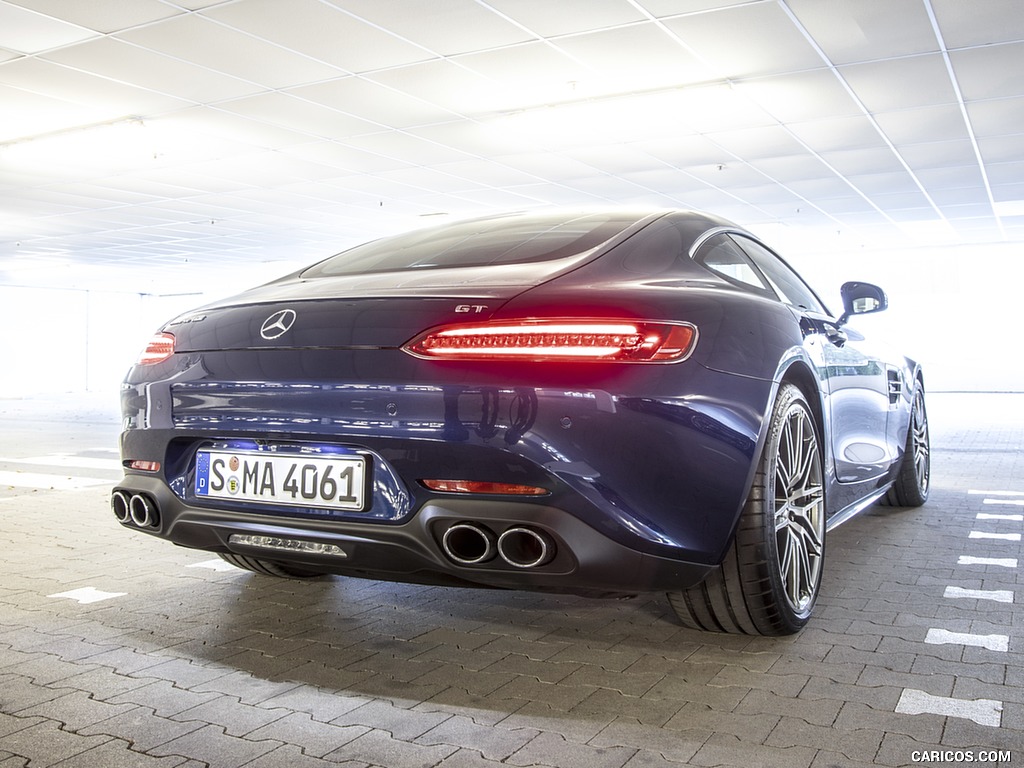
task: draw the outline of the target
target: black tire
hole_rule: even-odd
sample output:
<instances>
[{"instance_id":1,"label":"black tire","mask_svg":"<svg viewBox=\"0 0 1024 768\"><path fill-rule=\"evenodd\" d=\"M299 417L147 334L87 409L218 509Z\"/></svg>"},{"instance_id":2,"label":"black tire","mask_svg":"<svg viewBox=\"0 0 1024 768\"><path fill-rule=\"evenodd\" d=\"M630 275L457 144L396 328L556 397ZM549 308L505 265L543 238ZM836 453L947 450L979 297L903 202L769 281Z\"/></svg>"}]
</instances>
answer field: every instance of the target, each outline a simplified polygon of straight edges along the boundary
<instances>
[{"instance_id":1,"label":"black tire","mask_svg":"<svg viewBox=\"0 0 1024 768\"><path fill-rule=\"evenodd\" d=\"M722 563L700 585L667 595L682 624L697 629L759 635L783 635L798 632L809 619L819 592L824 558L825 538L824 471L819 432L810 406L800 389L791 384L782 384L773 410L768 434L751 490L740 517L736 535Z\"/></svg>"},{"instance_id":2,"label":"black tire","mask_svg":"<svg viewBox=\"0 0 1024 768\"><path fill-rule=\"evenodd\" d=\"M930 485L930 439L923 385L919 383L915 390L911 408L910 420L904 453L896 479L886 496L886 501L890 506L907 507L919 507L927 501Z\"/></svg>"},{"instance_id":3,"label":"black tire","mask_svg":"<svg viewBox=\"0 0 1024 768\"><path fill-rule=\"evenodd\" d=\"M324 575L320 573L299 568L278 562L229 553L219 553L220 557L227 562L239 568L259 574L283 578L302 579L311 579Z\"/></svg>"}]
</instances>

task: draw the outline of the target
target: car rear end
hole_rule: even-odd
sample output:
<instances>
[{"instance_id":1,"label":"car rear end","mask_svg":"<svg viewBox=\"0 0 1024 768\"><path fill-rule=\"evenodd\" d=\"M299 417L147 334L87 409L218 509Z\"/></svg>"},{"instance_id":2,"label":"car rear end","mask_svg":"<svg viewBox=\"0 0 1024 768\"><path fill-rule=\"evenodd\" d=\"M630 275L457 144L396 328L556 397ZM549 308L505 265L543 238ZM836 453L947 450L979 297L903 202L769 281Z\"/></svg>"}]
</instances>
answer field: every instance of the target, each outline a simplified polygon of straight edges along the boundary
<instances>
[{"instance_id":1,"label":"car rear end","mask_svg":"<svg viewBox=\"0 0 1024 768\"><path fill-rule=\"evenodd\" d=\"M578 288L562 314L551 307L539 316L529 297L614 248L650 222L621 220L606 226L582 248L563 249L558 238L539 232L553 258L510 263L352 272L319 267L180 317L159 330L122 387L124 479L112 493L113 513L123 525L188 547L291 564L305 570L408 581L614 594L677 588L699 582L722 554L742 498L760 428L759 414L742 413L734 403L765 399L763 382L716 372L687 359L698 345L699 325L661 315L644 318L634 306Z\"/></svg>"}]
</instances>

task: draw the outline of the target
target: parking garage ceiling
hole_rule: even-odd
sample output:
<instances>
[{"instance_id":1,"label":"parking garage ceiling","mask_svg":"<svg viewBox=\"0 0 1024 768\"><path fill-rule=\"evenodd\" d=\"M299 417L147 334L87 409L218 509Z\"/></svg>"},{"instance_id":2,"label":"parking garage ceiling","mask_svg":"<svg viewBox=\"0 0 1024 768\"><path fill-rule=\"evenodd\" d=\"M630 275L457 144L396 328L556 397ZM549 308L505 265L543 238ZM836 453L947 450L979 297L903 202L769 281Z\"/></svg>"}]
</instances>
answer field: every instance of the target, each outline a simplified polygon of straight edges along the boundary
<instances>
[{"instance_id":1,"label":"parking garage ceiling","mask_svg":"<svg viewBox=\"0 0 1024 768\"><path fill-rule=\"evenodd\" d=\"M167 284L202 267L246 269L258 264L305 263L370 237L435 221L435 217L559 205L629 205L700 208L722 214L754 230L812 234L827 246L1016 242L1024 240L1024 19L1015 0L293 0L0 0L0 282L19 284L102 283L115 273Z\"/></svg>"}]
</instances>

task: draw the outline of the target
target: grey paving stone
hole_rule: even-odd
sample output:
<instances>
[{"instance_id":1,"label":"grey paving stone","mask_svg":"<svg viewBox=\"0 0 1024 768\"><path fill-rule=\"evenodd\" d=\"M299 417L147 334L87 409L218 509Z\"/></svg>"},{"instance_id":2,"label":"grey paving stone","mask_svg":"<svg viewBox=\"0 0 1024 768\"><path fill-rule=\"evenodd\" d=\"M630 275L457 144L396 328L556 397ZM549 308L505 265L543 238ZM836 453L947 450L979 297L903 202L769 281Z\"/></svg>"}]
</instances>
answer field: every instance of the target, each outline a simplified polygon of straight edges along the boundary
<instances>
[{"instance_id":1,"label":"grey paving stone","mask_svg":"<svg viewBox=\"0 0 1024 768\"><path fill-rule=\"evenodd\" d=\"M179 722L157 715L152 709L142 706L137 706L127 712L89 726L82 727L78 732L82 735L106 735L128 742L134 750L144 752L202 728L204 724L195 722Z\"/></svg>"},{"instance_id":2,"label":"grey paving stone","mask_svg":"<svg viewBox=\"0 0 1024 768\"><path fill-rule=\"evenodd\" d=\"M417 743L431 745L442 744L471 749L478 752L487 759L501 761L523 747L537 735L539 731L523 728L512 730L504 728L477 724L472 719L459 716L452 716L415 739Z\"/></svg>"},{"instance_id":3,"label":"grey paving stone","mask_svg":"<svg viewBox=\"0 0 1024 768\"><path fill-rule=\"evenodd\" d=\"M389 702L379 701L371 701L332 720L333 725L358 725L387 732L395 739L403 741L412 741L452 717L446 713L416 711L395 706Z\"/></svg>"},{"instance_id":4,"label":"grey paving stone","mask_svg":"<svg viewBox=\"0 0 1024 768\"><path fill-rule=\"evenodd\" d=\"M688 731L680 732L649 725L644 725L624 714L587 742L592 747L627 747L643 751L646 755L638 759L635 755L626 765L644 763L654 759L655 754L667 761L686 764L706 741L711 732Z\"/></svg>"},{"instance_id":5,"label":"grey paving stone","mask_svg":"<svg viewBox=\"0 0 1024 768\"><path fill-rule=\"evenodd\" d=\"M428 746L395 739L384 731L372 730L327 755L326 759L334 761L350 761L363 762L390 768L430 768L458 750L454 746L444 745Z\"/></svg>"},{"instance_id":6,"label":"grey paving stone","mask_svg":"<svg viewBox=\"0 0 1024 768\"><path fill-rule=\"evenodd\" d=\"M816 756L817 750L807 747L794 747L782 748L767 746L752 739L742 739L726 734L715 734L702 746L690 761L690 765L701 766L757 766L761 768L807 768Z\"/></svg>"},{"instance_id":7,"label":"grey paving stone","mask_svg":"<svg viewBox=\"0 0 1024 768\"><path fill-rule=\"evenodd\" d=\"M127 742L115 739L103 743L93 748L53 764L53 768L182 768L188 759L179 756L155 757L133 750Z\"/></svg>"},{"instance_id":8,"label":"grey paving stone","mask_svg":"<svg viewBox=\"0 0 1024 768\"><path fill-rule=\"evenodd\" d=\"M299 747L307 754L317 757L323 757L334 750L369 732L371 728L359 725L339 725L319 722L306 713L292 713L249 733L247 738L257 741L268 739Z\"/></svg>"},{"instance_id":9,"label":"grey paving stone","mask_svg":"<svg viewBox=\"0 0 1024 768\"><path fill-rule=\"evenodd\" d=\"M559 768L621 768L638 750L628 747L615 746L609 747L596 747L567 741L560 734L542 733L505 760L506 764L518 766L529 766L537 764L555 765Z\"/></svg>"},{"instance_id":10,"label":"grey paving stone","mask_svg":"<svg viewBox=\"0 0 1024 768\"><path fill-rule=\"evenodd\" d=\"M256 742L227 735L220 727L208 725L148 750L149 753L158 756L181 756L200 761L219 768L238 768L249 765L255 760L280 746L279 742L268 740Z\"/></svg>"},{"instance_id":11,"label":"grey paving stone","mask_svg":"<svg viewBox=\"0 0 1024 768\"><path fill-rule=\"evenodd\" d=\"M88 751L111 740L109 736L84 736L64 731L56 721L44 720L28 728L4 735L0 748L18 756L28 757L33 768L49 766Z\"/></svg>"},{"instance_id":12,"label":"grey paving stone","mask_svg":"<svg viewBox=\"0 0 1024 768\"><path fill-rule=\"evenodd\" d=\"M135 708L137 704L110 704L96 699L90 694L80 691L73 691L61 697L44 702L20 711L20 716L39 716L61 723L66 730L77 731L109 718L128 713Z\"/></svg>"}]
</instances>

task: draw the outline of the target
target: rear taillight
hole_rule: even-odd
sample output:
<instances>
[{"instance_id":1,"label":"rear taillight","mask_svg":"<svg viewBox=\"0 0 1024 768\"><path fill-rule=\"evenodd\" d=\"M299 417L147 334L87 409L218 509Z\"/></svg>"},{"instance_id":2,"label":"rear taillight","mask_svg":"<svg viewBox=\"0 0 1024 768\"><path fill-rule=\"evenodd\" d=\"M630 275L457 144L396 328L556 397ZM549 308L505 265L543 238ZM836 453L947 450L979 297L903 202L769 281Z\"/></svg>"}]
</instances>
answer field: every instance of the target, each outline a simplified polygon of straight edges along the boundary
<instances>
[{"instance_id":1,"label":"rear taillight","mask_svg":"<svg viewBox=\"0 0 1024 768\"><path fill-rule=\"evenodd\" d=\"M436 492L470 494L511 495L532 496L548 495L550 491L545 488L527 485L484 481L425 479L421 483L427 488Z\"/></svg>"},{"instance_id":2,"label":"rear taillight","mask_svg":"<svg viewBox=\"0 0 1024 768\"><path fill-rule=\"evenodd\" d=\"M404 346L406 352L421 358L457 360L575 361L590 362L676 362L684 359L691 353L697 338L697 327L686 323L606 320L532 319L528 320L444 326L427 331Z\"/></svg>"},{"instance_id":3,"label":"rear taillight","mask_svg":"<svg viewBox=\"0 0 1024 768\"><path fill-rule=\"evenodd\" d=\"M158 363L167 359L173 355L175 350L175 339L173 335L168 333L158 333L151 338L137 360L137 365L149 365Z\"/></svg>"}]
</instances>

